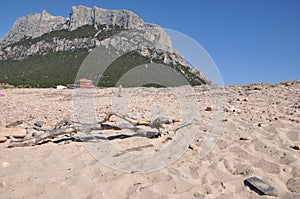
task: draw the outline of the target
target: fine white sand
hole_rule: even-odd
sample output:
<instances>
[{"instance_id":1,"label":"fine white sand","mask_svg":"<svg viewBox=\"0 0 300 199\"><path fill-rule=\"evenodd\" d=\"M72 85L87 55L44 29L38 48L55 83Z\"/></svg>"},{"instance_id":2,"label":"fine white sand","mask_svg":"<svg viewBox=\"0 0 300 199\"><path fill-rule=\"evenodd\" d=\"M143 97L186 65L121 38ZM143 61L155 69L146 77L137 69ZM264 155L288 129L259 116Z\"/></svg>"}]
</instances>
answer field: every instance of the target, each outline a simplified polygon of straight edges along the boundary
<instances>
[{"instance_id":1,"label":"fine white sand","mask_svg":"<svg viewBox=\"0 0 300 199\"><path fill-rule=\"evenodd\" d=\"M256 176L272 186L278 191L278 198L300 198L300 190L290 191L287 185L288 180L292 178L296 179L300 178L300 151L290 147L300 145L300 82L273 84L255 84L243 86L228 86L223 89L223 95L217 96L217 101L211 89L205 86L195 87L191 92L185 87L170 89L141 88L135 89L97 89L93 106L98 120L104 117L109 111L124 112L129 116L141 119L152 119L156 116L161 115L184 121L190 118L196 118L193 125L187 126L176 132L173 131L179 124L163 125L161 137L150 139L146 137L135 136L122 139L120 135L133 135L131 130L109 130L92 132L92 134L116 139L105 140L104 143L110 143L121 150L139 146L151 145L143 150L128 153L157 153L170 146L177 136L190 137L196 129L195 136L186 148L181 150L182 154L179 158L169 165L164 165L164 162L157 162L157 167L162 166L166 167L149 172L137 171L121 171L100 161L87 145L99 146L99 151L105 151L104 146L88 140L72 141L66 136L55 138L56 142L47 142L33 147L5 148L10 140L0 144L0 198L85 198L89 199L106 198L216 198L277 198L270 196L261 196L246 187L243 181L249 177ZM76 114L83 116L88 115L85 111L84 99L81 103L74 102L74 90L38 89L7 89L0 91L6 95L0 98L0 127L19 120L25 120L31 123L38 121L44 121L43 128L50 128L58 121L64 118L76 119ZM208 154L202 158L201 154L208 132L213 131L213 125L219 126L213 137L217 141L210 152L209 146L205 145ZM23 123L16 128L28 128L26 137L30 137L34 131ZM181 100L175 93L189 91ZM119 125L122 121L116 118L112 118L112 124ZM189 105L193 110L185 110L186 103L194 103ZM81 132L78 136L82 138L87 138L86 134ZM125 167L130 167L130 162L124 162ZM127 99L125 93L131 93ZM171 156L173 152L169 150Z\"/></svg>"}]
</instances>

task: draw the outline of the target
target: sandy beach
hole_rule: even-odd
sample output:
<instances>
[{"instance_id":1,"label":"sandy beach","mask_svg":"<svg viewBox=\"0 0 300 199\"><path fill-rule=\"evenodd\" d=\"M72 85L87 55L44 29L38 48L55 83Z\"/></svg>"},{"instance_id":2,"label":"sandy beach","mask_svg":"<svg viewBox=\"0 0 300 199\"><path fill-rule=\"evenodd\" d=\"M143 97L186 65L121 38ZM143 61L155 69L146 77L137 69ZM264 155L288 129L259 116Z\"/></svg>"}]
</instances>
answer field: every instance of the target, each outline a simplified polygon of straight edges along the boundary
<instances>
[{"instance_id":1,"label":"sandy beach","mask_svg":"<svg viewBox=\"0 0 300 199\"><path fill-rule=\"evenodd\" d=\"M176 94L185 91L185 87L168 89L164 88L112 89L97 89L93 96L96 101L93 106L97 120L101 120L109 111L123 112L134 118L142 120L161 115L181 121L170 125L163 125L160 136L151 139L146 136L132 136L132 129L93 131L92 136L102 136L101 146L94 140L89 140L84 132L73 135L64 135L44 142L36 146L24 147L6 148L12 138L0 144L0 198L78 198L82 199L153 198L217 198L221 199L244 198L274 198L293 199L300 198L300 150L300 81L273 84L264 84L260 83L241 86L226 86L217 106L210 88L206 86L195 87L180 100ZM78 103L74 98L74 90L40 89L20 89L0 89L5 95L0 98L0 127L5 128L6 125L19 120L25 120L29 123L42 122L44 128L50 128L64 117L75 121L78 114L85 117L85 101ZM189 138L194 135L185 149L177 149L181 154L165 166L165 162L151 162L158 168L147 171L137 171L134 166L126 171L134 162L125 162L122 168L104 162L97 156L98 150L105 154L105 144L109 143L122 151L139 146L149 146L137 151L128 151L128 154L151 153L158 153L171 146L173 140ZM276 189L278 196L263 196L244 185L244 180L254 175ZM214 136L216 142L205 156L201 156L205 140L215 123L219 125L218 134ZM32 137L37 132L23 123L14 128L26 129L26 138ZM182 122L195 117L192 125L183 128L178 131L174 131ZM110 123L119 125L123 121L114 117ZM191 103L192 112L187 111L185 102ZM8 137L0 132L0 137ZM126 93L131 93L125 100Z\"/></svg>"}]
</instances>

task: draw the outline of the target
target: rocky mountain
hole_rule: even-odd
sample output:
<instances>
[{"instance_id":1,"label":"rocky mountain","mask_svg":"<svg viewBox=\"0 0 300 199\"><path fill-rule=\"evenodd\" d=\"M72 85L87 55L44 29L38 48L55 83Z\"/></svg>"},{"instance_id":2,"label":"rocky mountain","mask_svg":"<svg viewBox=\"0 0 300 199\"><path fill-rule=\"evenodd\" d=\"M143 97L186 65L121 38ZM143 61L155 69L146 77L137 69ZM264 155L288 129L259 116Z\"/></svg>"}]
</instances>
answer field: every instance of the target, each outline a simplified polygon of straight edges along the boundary
<instances>
[{"instance_id":1,"label":"rocky mountain","mask_svg":"<svg viewBox=\"0 0 300 199\"><path fill-rule=\"evenodd\" d=\"M130 61L131 65L146 63L152 61L166 64L182 73L193 85L209 83L199 71L195 72L195 68L189 66L179 54L172 49L172 43L171 39L164 30L157 25L146 23L139 17L131 11L123 10L107 10L102 8L79 6L73 6L70 13L69 17L53 16L44 10L42 13L37 13L22 17L16 20L9 32L0 40L0 82L10 83L16 85L43 86L41 87L53 86L60 83L73 83L76 72L87 54L97 46L110 46L116 49L131 52ZM68 68L68 79L63 75ZM112 81L107 86L114 85ZM56 70L59 76L55 75Z\"/></svg>"}]
</instances>

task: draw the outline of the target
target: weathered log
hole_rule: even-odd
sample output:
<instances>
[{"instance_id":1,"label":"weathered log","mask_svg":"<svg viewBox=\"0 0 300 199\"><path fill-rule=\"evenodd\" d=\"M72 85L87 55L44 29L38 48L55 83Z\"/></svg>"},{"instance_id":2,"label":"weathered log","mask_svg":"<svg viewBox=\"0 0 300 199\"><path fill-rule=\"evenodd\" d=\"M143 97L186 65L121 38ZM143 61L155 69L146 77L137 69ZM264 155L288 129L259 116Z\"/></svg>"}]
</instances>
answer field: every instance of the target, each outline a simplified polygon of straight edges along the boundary
<instances>
[{"instance_id":1,"label":"weathered log","mask_svg":"<svg viewBox=\"0 0 300 199\"><path fill-rule=\"evenodd\" d=\"M159 117L153 121L147 120L140 120L134 119L124 115L116 113L110 113L101 121L87 124L73 121L69 120L71 119L66 118L60 121L55 124L53 129L42 128L36 125L33 125L25 121L21 122L30 125L34 130L41 131L45 132L35 137L16 140L10 140L10 143L6 146L9 148L16 147L20 147L33 146L38 144L45 140L54 138L62 135L75 133L80 132L89 133L95 130L105 130L109 129L114 130L121 130L122 128L105 123L109 121L112 116L116 116L136 126L142 125L145 126L149 126L152 128L156 128L159 130L162 124L168 124L179 121L168 118L163 117ZM20 122L18 121L9 125L10 126L18 125ZM137 149L132 149L135 150Z\"/></svg>"}]
</instances>

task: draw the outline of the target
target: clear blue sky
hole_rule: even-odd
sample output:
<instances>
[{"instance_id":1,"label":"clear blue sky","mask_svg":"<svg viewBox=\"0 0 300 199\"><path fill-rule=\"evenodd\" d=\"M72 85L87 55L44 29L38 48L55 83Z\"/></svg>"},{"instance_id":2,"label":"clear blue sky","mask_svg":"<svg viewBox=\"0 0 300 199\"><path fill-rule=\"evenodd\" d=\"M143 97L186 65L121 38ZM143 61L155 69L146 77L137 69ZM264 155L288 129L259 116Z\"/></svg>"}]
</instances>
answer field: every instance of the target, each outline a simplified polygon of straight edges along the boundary
<instances>
[{"instance_id":1,"label":"clear blue sky","mask_svg":"<svg viewBox=\"0 0 300 199\"><path fill-rule=\"evenodd\" d=\"M10 0L2 3L0 10L0 37L2 37L10 28L16 18L36 12L41 12L44 8L50 13L54 15L61 15L67 17L70 11L71 5L79 5L94 6L110 9L126 9L134 12L141 17L144 21L157 24L164 28L172 29L183 33L189 36L202 45L214 60L223 78L225 84L243 84L255 82L276 82L288 80L300 80L300 1L296 0L79 0L75 1L69 0Z\"/></svg>"}]
</instances>

